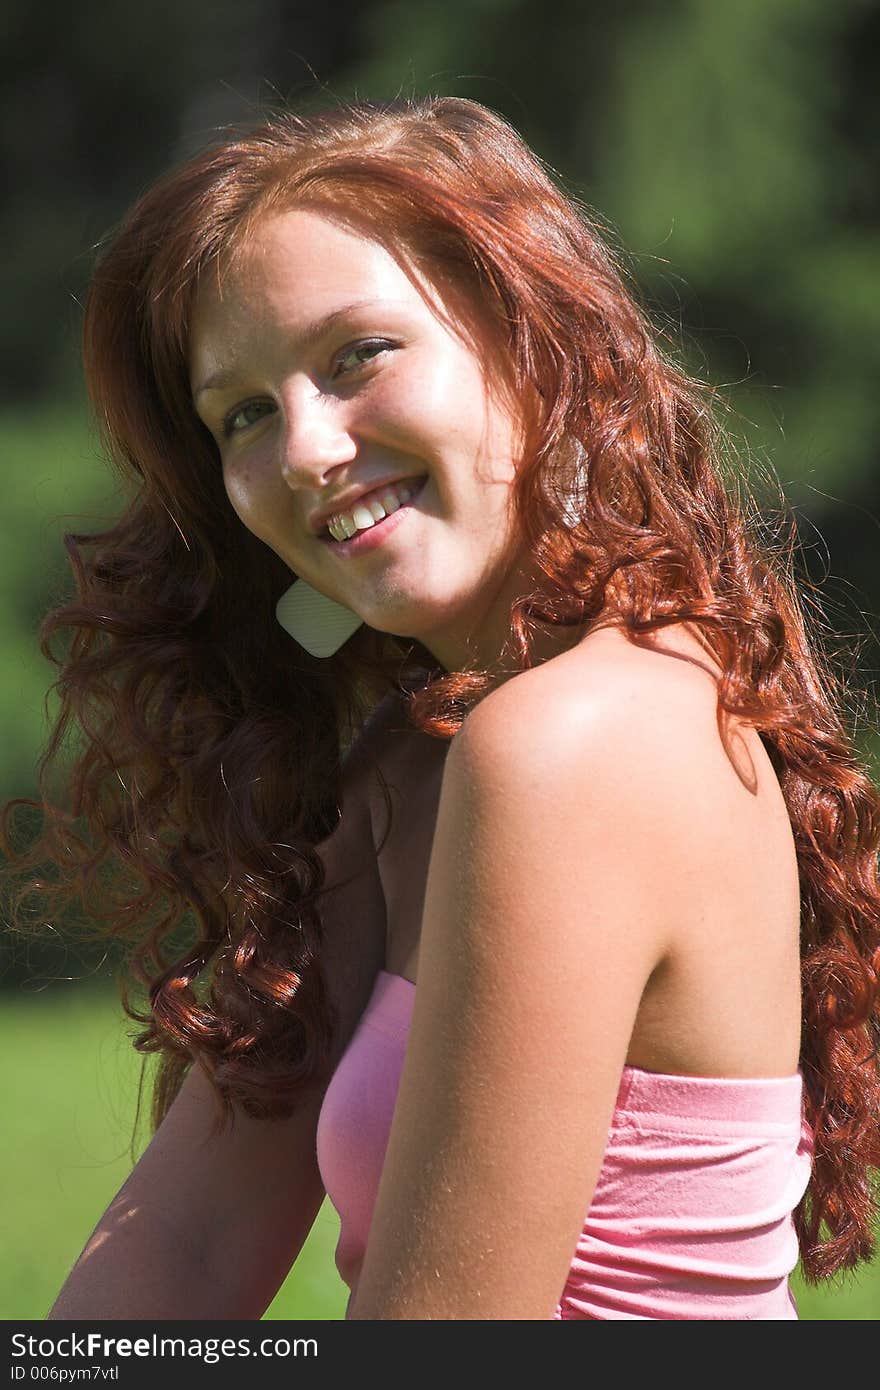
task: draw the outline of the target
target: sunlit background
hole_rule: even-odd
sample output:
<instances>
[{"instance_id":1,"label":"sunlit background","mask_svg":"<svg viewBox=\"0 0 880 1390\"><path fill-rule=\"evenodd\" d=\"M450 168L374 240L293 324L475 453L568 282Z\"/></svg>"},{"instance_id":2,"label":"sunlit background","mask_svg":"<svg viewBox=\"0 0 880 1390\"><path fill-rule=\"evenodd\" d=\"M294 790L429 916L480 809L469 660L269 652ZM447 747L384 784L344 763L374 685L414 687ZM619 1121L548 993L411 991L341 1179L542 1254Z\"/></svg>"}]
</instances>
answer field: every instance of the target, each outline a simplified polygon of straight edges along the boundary
<instances>
[{"instance_id":1,"label":"sunlit background","mask_svg":"<svg viewBox=\"0 0 880 1390\"><path fill-rule=\"evenodd\" d=\"M876 684L880 491L877 478L880 353L877 55L880 50L880 8L869 0L565 0L377 0L320 6L284 0L91 1L87 6L5 0L0 159L3 163L0 347L0 442L3 480L0 615L0 797L31 795L48 726L44 700L53 672L36 649L41 616L72 586L62 535L97 528L114 513L114 492L85 412L78 362L79 307L97 245L137 194L172 162L209 140L215 128L281 102L438 92L480 99L508 118L581 200L596 212L627 263L659 328L690 369L724 387L750 485L781 487L802 534L804 578L819 586L830 630L849 644L846 672L854 704ZM4 933L0 992L5 1094L0 1318L43 1318L78 1252L129 1169L139 1064L107 965L62 941L28 946ZM308 1244L266 1317L341 1318L347 1295L332 1266L337 1220L325 1202ZM795 1285L803 1318L873 1319L880 1310L880 1264L818 1292ZM876 729L866 726L862 746L877 770ZM147 1142L142 1124L133 1154Z\"/></svg>"}]
</instances>

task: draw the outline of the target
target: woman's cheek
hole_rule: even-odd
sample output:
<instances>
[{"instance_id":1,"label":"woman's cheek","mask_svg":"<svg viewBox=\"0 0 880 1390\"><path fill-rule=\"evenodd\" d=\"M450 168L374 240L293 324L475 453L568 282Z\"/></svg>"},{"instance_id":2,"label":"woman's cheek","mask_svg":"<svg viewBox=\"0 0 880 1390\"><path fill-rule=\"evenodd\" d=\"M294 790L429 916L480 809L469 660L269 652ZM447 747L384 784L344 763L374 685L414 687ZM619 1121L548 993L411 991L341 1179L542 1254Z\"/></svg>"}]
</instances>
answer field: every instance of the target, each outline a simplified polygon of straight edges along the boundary
<instances>
[{"instance_id":1,"label":"woman's cheek","mask_svg":"<svg viewBox=\"0 0 880 1390\"><path fill-rule=\"evenodd\" d=\"M241 460L224 468L224 486L231 506L245 526L260 538L267 539L273 528L273 521L279 521L279 510L277 493L273 500L270 494L272 490L268 479L251 463Z\"/></svg>"}]
</instances>

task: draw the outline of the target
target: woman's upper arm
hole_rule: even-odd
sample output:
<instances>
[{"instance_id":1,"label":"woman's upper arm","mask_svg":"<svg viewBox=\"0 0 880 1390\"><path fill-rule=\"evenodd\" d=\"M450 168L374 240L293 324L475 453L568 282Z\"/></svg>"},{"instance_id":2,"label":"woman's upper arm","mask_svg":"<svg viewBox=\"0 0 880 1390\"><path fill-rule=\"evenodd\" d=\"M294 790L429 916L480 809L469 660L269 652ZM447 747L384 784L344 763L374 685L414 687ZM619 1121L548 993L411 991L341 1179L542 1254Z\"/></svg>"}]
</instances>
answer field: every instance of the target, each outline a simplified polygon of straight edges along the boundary
<instances>
[{"instance_id":1,"label":"woman's upper arm","mask_svg":"<svg viewBox=\"0 0 880 1390\"><path fill-rule=\"evenodd\" d=\"M445 769L425 901L416 996L405 1061L361 1277L348 1315L357 1318L552 1318L599 1173L622 1069L643 988L664 953L673 909L661 860L681 834L664 784L638 770L644 750L617 711L608 718L564 708L552 719L545 702L532 706L511 682L510 697L477 708L451 746Z\"/></svg>"}]
</instances>

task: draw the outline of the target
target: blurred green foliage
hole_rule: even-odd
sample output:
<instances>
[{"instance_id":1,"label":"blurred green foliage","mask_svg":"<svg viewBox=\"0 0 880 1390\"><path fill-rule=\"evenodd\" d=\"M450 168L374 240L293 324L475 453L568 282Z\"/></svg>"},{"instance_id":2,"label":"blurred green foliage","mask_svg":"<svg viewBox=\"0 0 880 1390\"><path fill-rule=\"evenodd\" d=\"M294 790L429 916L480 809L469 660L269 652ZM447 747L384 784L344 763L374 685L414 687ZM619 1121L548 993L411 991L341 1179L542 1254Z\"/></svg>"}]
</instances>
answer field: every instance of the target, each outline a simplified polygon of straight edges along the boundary
<instances>
[{"instance_id":1,"label":"blurred green foliage","mask_svg":"<svg viewBox=\"0 0 880 1390\"><path fill-rule=\"evenodd\" d=\"M40 653L37 638L40 624L48 608L72 591L72 577L63 542L64 533L101 529L119 508L118 489L112 481L82 407L53 400L18 412L0 412L0 455L4 464L2 584L3 599L0 603L0 641L4 656L0 686L0 719L13 736L4 739L0 756L0 786L6 795L20 794L33 787L35 756L49 729L44 701L57 670ZM49 699L49 717L54 723L55 697Z\"/></svg>"},{"instance_id":2,"label":"blurred green foliage","mask_svg":"<svg viewBox=\"0 0 880 1390\"><path fill-rule=\"evenodd\" d=\"M143 6L106 0L80 8L9 0L2 29L17 62L7 65L0 95L0 170L7 193L0 216L7 252L0 270L6 312L0 325L0 451L4 473L0 681L0 797L34 793L36 760L56 709L46 690L55 673L36 648L41 617L72 585L62 534L101 528L120 501L86 419L76 360L79 306L96 244L143 186L222 123L253 115L260 104L285 95L319 104L327 98L445 92L479 99L506 115L606 229L661 331L696 373L728 386L745 469L754 481L778 476L801 525L809 564L834 628L864 639L854 685L870 686L876 673L880 496L877 480L880 344L877 63L880 52L880 9L869 0L620 0L616 6L569 0L447 0L443 7L417 0L340 0L330 9L260 0L245 8L226 0ZM125 1175L138 1067L107 996L56 985L43 994L7 992L2 1020L10 1080L5 1187L17 1195L4 1217L10 1255L0 1263L0 1317L40 1317L99 1215ZM345 1300L331 1263L336 1219L325 1205L304 1255L267 1316L341 1316ZM798 1290L802 1317L870 1318L880 1306L880 1277L874 1269L840 1289ZM87 977L92 968L75 958L60 970L34 952L24 963L32 978Z\"/></svg>"}]
</instances>

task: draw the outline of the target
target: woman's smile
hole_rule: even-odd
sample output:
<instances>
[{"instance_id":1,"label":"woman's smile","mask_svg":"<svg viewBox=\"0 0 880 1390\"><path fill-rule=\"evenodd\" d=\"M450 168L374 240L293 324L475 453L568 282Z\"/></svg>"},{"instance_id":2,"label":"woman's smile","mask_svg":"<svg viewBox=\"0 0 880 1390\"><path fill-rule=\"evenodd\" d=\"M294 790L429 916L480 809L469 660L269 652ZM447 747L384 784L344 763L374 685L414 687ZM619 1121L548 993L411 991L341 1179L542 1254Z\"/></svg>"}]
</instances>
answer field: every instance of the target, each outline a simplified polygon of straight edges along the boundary
<instances>
[{"instance_id":1,"label":"woman's smile","mask_svg":"<svg viewBox=\"0 0 880 1390\"><path fill-rule=\"evenodd\" d=\"M350 514L359 525L352 535L322 534L320 539L331 548L334 556L341 558L368 553L382 545L393 535L399 536L401 523L417 508L428 480L426 476L420 479L413 479L392 489L378 489L379 499L378 503L371 501L356 504L356 511ZM381 497L387 498L390 491L394 504L386 509L382 503ZM369 520L358 515L365 510ZM378 493L370 493L369 498L374 499ZM404 540L411 540L407 533ZM377 510L384 515L376 515Z\"/></svg>"}]
</instances>

